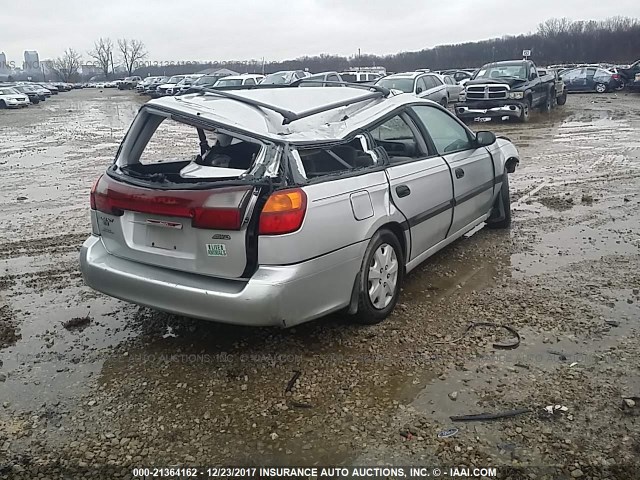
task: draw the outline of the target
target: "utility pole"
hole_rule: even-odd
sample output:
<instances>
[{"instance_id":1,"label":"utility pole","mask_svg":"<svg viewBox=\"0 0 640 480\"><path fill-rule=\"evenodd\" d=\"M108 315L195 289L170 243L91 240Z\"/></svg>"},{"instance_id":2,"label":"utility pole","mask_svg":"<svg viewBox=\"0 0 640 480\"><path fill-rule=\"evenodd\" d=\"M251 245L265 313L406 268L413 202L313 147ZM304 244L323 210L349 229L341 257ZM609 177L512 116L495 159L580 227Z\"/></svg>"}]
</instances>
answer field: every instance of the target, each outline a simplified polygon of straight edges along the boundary
<instances>
[{"instance_id":1,"label":"utility pole","mask_svg":"<svg viewBox=\"0 0 640 480\"><path fill-rule=\"evenodd\" d=\"M113 54L114 53L110 52L110 56L112 71L113 74L115 75L114 63L113 58Z\"/></svg>"}]
</instances>

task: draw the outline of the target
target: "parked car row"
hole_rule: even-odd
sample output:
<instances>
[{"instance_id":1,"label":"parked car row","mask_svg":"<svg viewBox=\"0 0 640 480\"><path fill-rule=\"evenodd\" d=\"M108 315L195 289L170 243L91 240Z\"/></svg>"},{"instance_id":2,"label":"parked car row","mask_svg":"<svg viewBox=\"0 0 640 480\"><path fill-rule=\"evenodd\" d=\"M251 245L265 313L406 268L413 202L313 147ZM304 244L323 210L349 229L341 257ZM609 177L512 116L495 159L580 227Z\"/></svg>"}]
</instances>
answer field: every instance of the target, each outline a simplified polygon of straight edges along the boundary
<instances>
[{"instance_id":1,"label":"parked car row","mask_svg":"<svg viewBox=\"0 0 640 480\"><path fill-rule=\"evenodd\" d=\"M38 104L48 98L61 92L71 91L74 87L73 84L59 83L45 83L23 82L13 82L9 83L0 83L0 109L15 108L22 108Z\"/></svg>"}]
</instances>

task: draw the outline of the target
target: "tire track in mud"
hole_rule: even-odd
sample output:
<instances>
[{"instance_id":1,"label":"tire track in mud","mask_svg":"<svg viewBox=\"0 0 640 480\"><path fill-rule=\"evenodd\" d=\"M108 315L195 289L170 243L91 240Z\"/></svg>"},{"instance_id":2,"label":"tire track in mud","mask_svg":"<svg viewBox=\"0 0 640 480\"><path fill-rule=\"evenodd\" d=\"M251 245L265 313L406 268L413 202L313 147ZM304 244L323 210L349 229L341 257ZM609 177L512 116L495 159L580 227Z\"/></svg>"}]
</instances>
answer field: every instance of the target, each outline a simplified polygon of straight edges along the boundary
<instances>
[{"instance_id":1,"label":"tire track in mud","mask_svg":"<svg viewBox=\"0 0 640 480\"><path fill-rule=\"evenodd\" d=\"M12 242L0 243L0 259L4 259L41 254L46 253L50 255L55 254L67 253L71 251L79 251L81 246L84 241L90 234L90 232L78 234L66 234L48 237L33 238Z\"/></svg>"}]
</instances>

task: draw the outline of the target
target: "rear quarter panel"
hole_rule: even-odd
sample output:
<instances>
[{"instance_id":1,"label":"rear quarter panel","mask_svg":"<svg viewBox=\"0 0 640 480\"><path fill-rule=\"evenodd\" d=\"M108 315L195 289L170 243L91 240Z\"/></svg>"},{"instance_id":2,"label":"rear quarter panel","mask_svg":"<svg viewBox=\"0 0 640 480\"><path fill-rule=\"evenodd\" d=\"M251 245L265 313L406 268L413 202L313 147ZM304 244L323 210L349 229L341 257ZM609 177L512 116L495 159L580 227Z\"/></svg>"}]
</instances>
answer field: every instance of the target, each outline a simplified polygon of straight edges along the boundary
<instances>
[{"instance_id":1,"label":"rear quarter panel","mask_svg":"<svg viewBox=\"0 0 640 480\"><path fill-rule=\"evenodd\" d=\"M333 252L351 245L360 244L359 255L363 255L369 239L381 226L390 221L402 222L404 218L390 202L388 184L384 170L366 174L308 185L303 187L307 197L307 210L301 229L290 234L273 236L259 236L258 260L261 265L285 265L298 263ZM367 200L367 195L370 200L370 209Z\"/></svg>"}]
</instances>

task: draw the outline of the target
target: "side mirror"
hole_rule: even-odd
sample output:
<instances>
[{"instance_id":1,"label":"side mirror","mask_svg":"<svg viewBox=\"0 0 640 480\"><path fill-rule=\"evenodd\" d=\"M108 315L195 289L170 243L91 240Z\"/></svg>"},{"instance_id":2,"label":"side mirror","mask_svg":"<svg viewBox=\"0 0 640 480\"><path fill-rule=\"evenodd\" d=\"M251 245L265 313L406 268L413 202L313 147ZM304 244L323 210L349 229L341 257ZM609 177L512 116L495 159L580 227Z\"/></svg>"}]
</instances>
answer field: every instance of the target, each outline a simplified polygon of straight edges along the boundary
<instances>
[{"instance_id":1,"label":"side mirror","mask_svg":"<svg viewBox=\"0 0 640 480\"><path fill-rule=\"evenodd\" d=\"M496 137L494 133L487 131L479 131L476 135L476 145L479 147L486 147L491 145L496 142Z\"/></svg>"},{"instance_id":2,"label":"side mirror","mask_svg":"<svg viewBox=\"0 0 640 480\"><path fill-rule=\"evenodd\" d=\"M564 79L563 78L562 76L558 76L558 80L560 81Z\"/></svg>"},{"instance_id":3,"label":"side mirror","mask_svg":"<svg viewBox=\"0 0 640 480\"><path fill-rule=\"evenodd\" d=\"M417 87L416 92L416 94L419 94L423 92L423 91L422 87Z\"/></svg>"}]
</instances>

